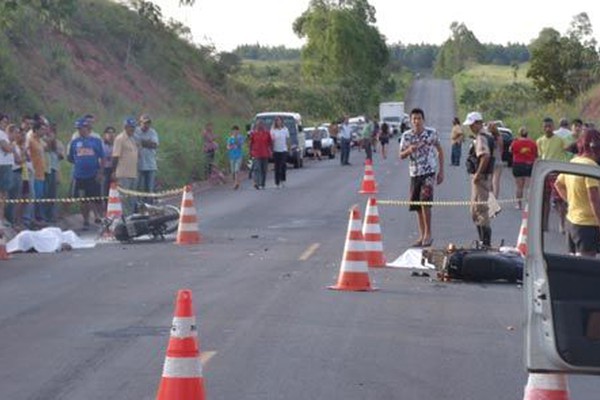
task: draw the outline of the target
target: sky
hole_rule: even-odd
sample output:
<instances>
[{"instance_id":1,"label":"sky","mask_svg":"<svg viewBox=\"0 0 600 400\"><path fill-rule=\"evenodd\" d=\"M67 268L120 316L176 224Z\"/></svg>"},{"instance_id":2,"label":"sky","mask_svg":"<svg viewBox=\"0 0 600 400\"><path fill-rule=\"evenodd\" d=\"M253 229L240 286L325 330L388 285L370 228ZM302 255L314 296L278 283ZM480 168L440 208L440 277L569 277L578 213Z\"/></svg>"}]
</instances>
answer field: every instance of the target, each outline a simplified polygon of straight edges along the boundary
<instances>
[{"instance_id":1,"label":"sky","mask_svg":"<svg viewBox=\"0 0 600 400\"><path fill-rule=\"evenodd\" d=\"M467 0L439 1L423 0L412 2L397 0L369 0L376 9L377 27L386 38L388 44L400 42L407 44L425 43L441 45L450 35L450 24L455 21L464 23L482 43L506 44L510 42L527 44L537 37L543 28L550 27L565 34L574 16L585 11L590 18L596 39L600 44L600 7L596 1L586 0L575 0L552 2L559 5L551 5L547 2L536 2L524 0L477 1ZM231 51L239 45L258 43L265 46L283 45L289 48L300 48L304 42L293 33L292 26L294 20L308 8L310 0L196 0L194 7L179 7L179 0L151 0L161 7L164 18L172 18L181 22L192 30L194 42L214 45L218 51Z\"/></svg>"}]
</instances>

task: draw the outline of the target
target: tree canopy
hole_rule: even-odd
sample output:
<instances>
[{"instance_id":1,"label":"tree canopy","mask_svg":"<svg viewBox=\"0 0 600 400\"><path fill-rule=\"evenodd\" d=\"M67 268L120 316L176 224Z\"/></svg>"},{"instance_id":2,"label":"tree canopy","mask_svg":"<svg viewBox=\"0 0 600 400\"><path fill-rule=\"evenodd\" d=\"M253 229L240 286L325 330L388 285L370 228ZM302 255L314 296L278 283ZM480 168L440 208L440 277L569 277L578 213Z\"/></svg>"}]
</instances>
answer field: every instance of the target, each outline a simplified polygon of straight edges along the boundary
<instances>
[{"instance_id":1,"label":"tree canopy","mask_svg":"<svg viewBox=\"0 0 600 400\"><path fill-rule=\"evenodd\" d=\"M434 71L434 75L448 78L464 69L467 64L474 62L482 62L485 54L485 48L476 37L473 32L468 29L464 23L453 22L450 27L452 33L450 38L443 44L437 56Z\"/></svg>"},{"instance_id":2,"label":"tree canopy","mask_svg":"<svg viewBox=\"0 0 600 400\"><path fill-rule=\"evenodd\" d=\"M590 21L586 13L580 13L574 17L569 30L564 37L559 32L552 28L544 28L530 46L531 58L531 63L527 76L531 78L536 89L543 99L550 101L563 100L568 101L573 99L579 94L586 90L600 78L600 72L599 68L600 60Z\"/></svg>"},{"instance_id":3,"label":"tree canopy","mask_svg":"<svg viewBox=\"0 0 600 400\"><path fill-rule=\"evenodd\" d=\"M346 0L342 2L329 0L312 0L308 8L294 23L294 31L299 37L308 39L302 50L302 71L305 78L311 82L330 87L337 94L338 100L348 112L365 112L371 104L375 104L381 85L385 78L384 71L389 59L389 52L384 38L375 26L375 9L365 0Z\"/></svg>"}]
</instances>

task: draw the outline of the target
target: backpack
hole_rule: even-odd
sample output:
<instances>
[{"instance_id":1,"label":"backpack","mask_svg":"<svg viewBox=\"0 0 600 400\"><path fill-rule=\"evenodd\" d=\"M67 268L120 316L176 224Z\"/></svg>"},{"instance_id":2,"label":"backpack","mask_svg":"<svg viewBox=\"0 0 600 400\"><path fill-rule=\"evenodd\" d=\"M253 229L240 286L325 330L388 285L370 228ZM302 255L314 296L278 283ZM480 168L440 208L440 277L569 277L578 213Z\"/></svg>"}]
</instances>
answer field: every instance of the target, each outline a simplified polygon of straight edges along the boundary
<instances>
[{"instance_id":1,"label":"backpack","mask_svg":"<svg viewBox=\"0 0 600 400\"><path fill-rule=\"evenodd\" d=\"M475 140L471 143L465 163L468 174L475 174L478 168L479 164L479 159L476 155L475 146ZM489 135L485 135L488 141L488 145L490 152L490 159L488 163L487 169L483 173L487 175L492 173L494 168L495 160L493 154L495 147L495 141L493 137Z\"/></svg>"}]
</instances>

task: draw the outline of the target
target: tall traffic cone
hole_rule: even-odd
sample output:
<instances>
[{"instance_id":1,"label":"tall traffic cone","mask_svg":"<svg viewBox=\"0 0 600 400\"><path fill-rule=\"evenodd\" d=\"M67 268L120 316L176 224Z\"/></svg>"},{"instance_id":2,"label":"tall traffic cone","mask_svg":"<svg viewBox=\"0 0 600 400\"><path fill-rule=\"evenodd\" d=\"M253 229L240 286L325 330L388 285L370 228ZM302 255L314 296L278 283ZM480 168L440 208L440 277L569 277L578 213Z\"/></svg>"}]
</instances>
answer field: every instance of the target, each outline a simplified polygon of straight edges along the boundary
<instances>
[{"instance_id":1,"label":"tall traffic cone","mask_svg":"<svg viewBox=\"0 0 600 400\"><path fill-rule=\"evenodd\" d=\"M184 189L182 200L180 219L177 234L176 243L180 245L200 244L201 238L198 227L198 222L195 204L194 203L193 194L191 185L187 185Z\"/></svg>"},{"instance_id":2,"label":"tall traffic cone","mask_svg":"<svg viewBox=\"0 0 600 400\"><path fill-rule=\"evenodd\" d=\"M106 218L113 220L116 220L122 217L123 213L122 211L122 207L118 190L116 182L112 182L110 185L108 202L107 203Z\"/></svg>"},{"instance_id":3,"label":"tall traffic cone","mask_svg":"<svg viewBox=\"0 0 600 400\"><path fill-rule=\"evenodd\" d=\"M369 197L366 208L364 222L362 228L362 234L364 239L366 256L368 267L385 267L386 263L385 256L383 252L382 234L379 222L379 217L376 199L373 197Z\"/></svg>"},{"instance_id":4,"label":"tall traffic cone","mask_svg":"<svg viewBox=\"0 0 600 400\"><path fill-rule=\"evenodd\" d=\"M361 231L360 213L355 206L350 211L350 217L348 226L344 252L337 284L329 287L330 289L348 291L371 291L376 289L371 287L363 237Z\"/></svg>"},{"instance_id":5,"label":"tall traffic cone","mask_svg":"<svg viewBox=\"0 0 600 400\"><path fill-rule=\"evenodd\" d=\"M372 160L368 159L365 162L365 170L363 179L361 183L361 187L359 193L364 194L377 194L377 186L374 175Z\"/></svg>"},{"instance_id":6,"label":"tall traffic cone","mask_svg":"<svg viewBox=\"0 0 600 400\"><path fill-rule=\"evenodd\" d=\"M4 235L1 237L0 238L0 260L8 260L11 258L10 257L6 249L6 241Z\"/></svg>"},{"instance_id":7,"label":"tall traffic cone","mask_svg":"<svg viewBox=\"0 0 600 400\"><path fill-rule=\"evenodd\" d=\"M525 387L524 400L569 400L570 396L569 395L566 376L564 374L546 373L530 373L529 376L527 386Z\"/></svg>"},{"instance_id":8,"label":"tall traffic cone","mask_svg":"<svg viewBox=\"0 0 600 400\"><path fill-rule=\"evenodd\" d=\"M193 310L192 295L191 289L178 290L172 327L161 379L156 399L161 400L205 400L204 382L202 372L202 366L200 358L200 347L198 341L197 325Z\"/></svg>"},{"instance_id":9,"label":"tall traffic cone","mask_svg":"<svg viewBox=\"0 0 600 400\"><path fill-rule=\"evenodd\" d=\"M527 256L528 250L527 241L528 229L527 225L528 213L528 204L526 204L522 214L522 221L517 241L517 248L523 257Z\"/></svg>"}]
</instances>

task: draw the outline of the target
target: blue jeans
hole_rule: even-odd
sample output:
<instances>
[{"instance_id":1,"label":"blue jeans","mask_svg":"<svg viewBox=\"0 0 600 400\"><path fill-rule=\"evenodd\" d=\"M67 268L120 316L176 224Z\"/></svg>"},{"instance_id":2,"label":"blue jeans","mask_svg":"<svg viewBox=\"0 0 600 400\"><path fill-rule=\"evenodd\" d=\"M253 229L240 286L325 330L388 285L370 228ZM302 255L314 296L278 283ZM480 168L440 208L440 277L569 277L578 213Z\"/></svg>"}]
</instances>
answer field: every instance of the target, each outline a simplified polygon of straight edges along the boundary
<instances>
[{"instance_id":1,"label":"blue jeans","mask_svg":"<svg viewBox=\"0 0 600 400\"><path fill-rule=\"evenodd\" d=\"M44 197L50 199L57 198L57 188L58 184L57 179L57 171L52 169L50 173L46 173L45 178L45 193ZM56 203L44 203L44 216L47 221L55 221L58 215Z\"/></svg>"},{"instance_id":2,"label":"blue jeans","mask_svg":"<svg viewBox=\"0 0 600 400\"><path fill-rule=\"evenodd\" d=\"M12 200L21 198L23 193L22 189L22 174L21 169L17 171L13 171L12 184L10 189L8 193L8 198ZM17 222L16 219L16 204L10 203L6 205L5 212L5 216L8 221L13 224Z\"/></svg>"},{"instance_id":3,"label":"blue jeans","mask_svg":"<svg viewBox=\"0 0 600 400\"><path fill-rule=\"evenodd\" d=\"M460 143L454 143L456 144L452 144L451 151L451 165L457 166L460 165L460 161L462 149L462 144Z\"/></svg>"},{"instance_id":4,"label":"blue jeans","mask_svg":"<svg viewBox=\"0 0 600 400\"><path fill-rule=\"evenodd\" d=\"M142 171L138 171L138 190L142 192L154 192L155 184L156 170L144 170ZM151 197L146 198L140 198L140 200L148 203L152 203L153 201Z\"/></svg>"},{"instance_id":5,"label":"blue jeans","mask_svg":"<svg viewBox=\"0 0 600 400\"><path fill-rule=\"evenodd\" d=\"M268 169L268 158L254 158L253 174L255 185L261 187L265 187L267 171Z\"/></svg>"},{"instance_id":6,"label":"blue jeans","mask_svg":"<svg viewBox=\"0 0 600 400\"><path fill-rule=\"evenodd\" d=\"M34 199L40 199L44 198L45 192L45 180L34 179ZM44 210L45 206L45 203L35 203L34 210L35 220L41 221L45 220Z\"/></svg>"},{"instance_id":7,"label":"blue jeans","mask_svg":"<svg viewBox=\"0 0 600 400\"><path fill-rule=\"evenodd\" d=\"M132 214L135 210L134 197L127 195L123 195L122 198L123 211L123 215L127 216ZM117 182L119 187L126 189L133 190L136 188L136 178L117 178Z\"/></svg>"},{"instance_id":8,"label":"blue jeans","mask_svg":"<svg viewBox=\"0 0 600 400\"><path fill-rule=\"evenodd\" d=\"M340 145L341 154L340 155L340 161L342 165L346 165L349 163L350 147L351 143L350 139L341 138Z\"/></svg>"}]
</instances>

